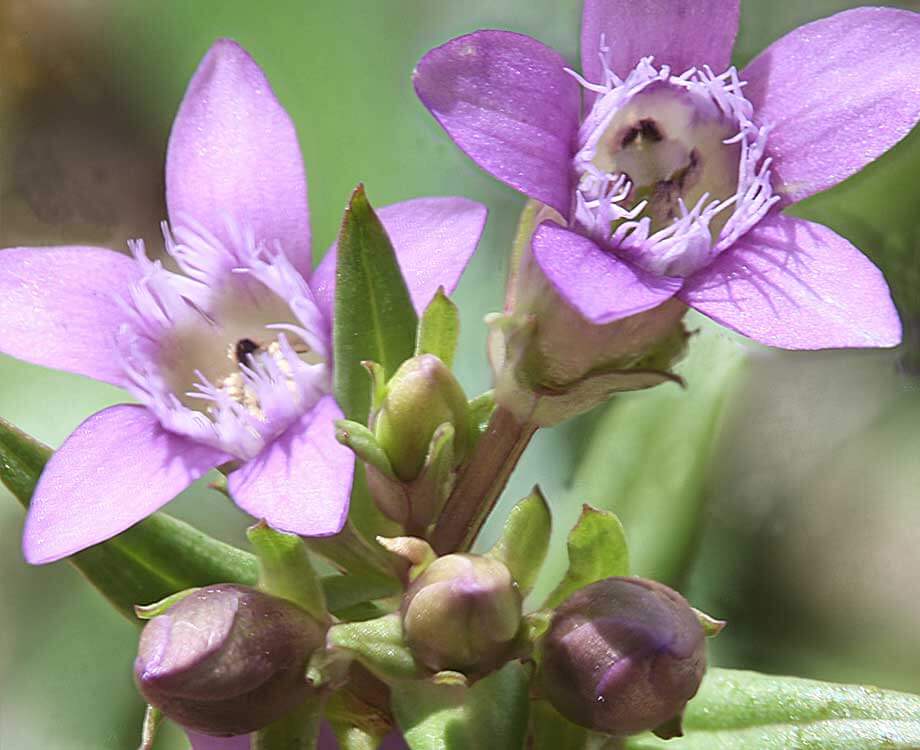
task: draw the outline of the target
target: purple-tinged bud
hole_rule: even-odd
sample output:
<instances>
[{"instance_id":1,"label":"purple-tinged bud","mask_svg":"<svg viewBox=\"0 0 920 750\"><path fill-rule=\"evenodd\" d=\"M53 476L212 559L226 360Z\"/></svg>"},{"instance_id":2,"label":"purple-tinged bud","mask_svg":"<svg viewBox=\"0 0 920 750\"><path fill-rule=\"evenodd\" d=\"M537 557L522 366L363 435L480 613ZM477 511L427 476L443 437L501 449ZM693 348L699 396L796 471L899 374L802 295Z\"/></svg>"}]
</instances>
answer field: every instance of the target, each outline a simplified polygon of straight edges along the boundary
<instances>
[{"instance_id":1,"label":"purple-tinged bud","mask_svg":"<svg viewBox=\"0 0 920 750\"><path fill-rule=\"evenodd\" d=\"M680 381L670 370L685 354L688 336L682 322L688 307L675 297L651 309L601 325L588 321L560 295L535 261L530 247L532 230L544 220L564 221L550 209L531 201L522 215L518 231L514 273L509 280L504 314L490 316L489 355L494 377L496 402L513 412L522 421L548 427L587 411L611 397L614 393L648 388L670 381Z\"/></svg>"},{"instance_id":2,"label":"purple-tinged bud","mask_svg":"<svg viewBox=\"0 0 920 750\"><path fill-rule=\"evenodd\" d=\"M465 394L450 369L437 357L431 354L422 354L404 362L387 384L385 397L375 420L374 426L376 439L386 453L397 476L405 482L414 480L421 472L428 455L433 433L441 424L448 423L454 427L453 452L455 463L460 463L469 451L471 438L469 408Z\"/></svg>"},{"instance_id":3,"label":"purple-tinged bud","mask_svg":"<svg viewBox=\"0 0 920 750\"><path fill-rule=\"evenodd\" d=\"M541 686L547 697L556 709L570 720L587 728L613 735L624 736L668 725L674 735L679 733L679 720L686 704L697 692L706 667L704 631L694 611L680 594L659 583L642 579L613 577L584 587L571 596L556 610L542 645Z\"/></svg>"},{"instance_id":4,"label":"purple-tinged bud","mask_svg":"<svg viewBox=\"0 0 920 750\"><path fill-rule=\"evenodd\" d=\"M499 561L489 557L464 554L451 554L435 560L410 586L404 598L402 610L404 636L416 660L434 672L450 670L473 676L483 675L497 668L509 657L521 624L522 610L522 596L507 567Z\"/></svg>"},{"instance_id":5,"label":"purple-tinged bud","mask_svg":"<svg viewBox=\"0 0 920 750\"><path fill-rule=\"evenodd\" d=\"M200 589L150 621L142 631L134 672L143 698L180 725L205 734L224 736L245 734L269 725L300 704L314 690L305 677L310 654L323 643L325 629L294 604L241 585L221 584Z\"/></svg>"}]
</instances>

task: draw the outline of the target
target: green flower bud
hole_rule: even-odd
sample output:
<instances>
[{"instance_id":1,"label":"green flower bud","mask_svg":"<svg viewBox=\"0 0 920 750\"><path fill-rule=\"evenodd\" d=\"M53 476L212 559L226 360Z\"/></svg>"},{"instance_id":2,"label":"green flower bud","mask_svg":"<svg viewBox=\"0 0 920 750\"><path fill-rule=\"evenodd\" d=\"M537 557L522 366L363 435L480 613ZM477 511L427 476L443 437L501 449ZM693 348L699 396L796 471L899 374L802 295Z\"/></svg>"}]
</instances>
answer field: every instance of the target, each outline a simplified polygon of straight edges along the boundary
<instances>
[{"instance_id":1,"label":"green flower bud","mask_svg":"<svg viewBox=\"0 0 920 750\"><path fill-rule=\"evenodd\" d=\"M312 652L324 643L325 629L292 603L241 585L221 584L198 590L148 622L142 633L134 668L137 682L144 698L180 725L205 734L224 736L245 734L264 727L285 715L307 698L314 689L306 680L307 663Z\"/></svg>"},{"instance_id":2,"label":"green flower bud","mask_svg":"<svg viewBox=\"0 0 920 750\"><path fill-rule=\"evenodd\" d=\"M541 686L553 706L571 721L596 731L623 736L657 728L668 723L670 728L677 727L685 705L696 693L704 674L706 662L703 629L694 611L680 594L659 583L635 578L609 578L579 589L556 610L542 644Z\"/></svg>"},{"instance_id":3,"label":"green flower bud","mask_svg":"<svg viewBox=\"0 0 920 750\"><path fill-rule=\"evenodd\" d=\"M388 383L384 400L376 416L374 426L376 439L386 453L397 476L406 483L417 478L424 466L434 432L442 423L449 423L455 427L453 448L455 464L459 464L469 451L471 438L470 416L466 396L452 373L437 356L424 354L412 358L403 363Z\"/></svg>"},{"instance_id":4,"label":"green flower bud","mask_svg":"<svg viewBox=\"0 0 920 750\"><path fill-rule=\"evenodd\" d=\"M499 561L488 557L464 554L452 554L437 559L411 584L404 598L402 610L404 635L416 660L434 672L450 670L470 675L482 675L500 666L509 656L521 623L522 611L522 597L507 567Z\"/></svg>"}]
</instances>

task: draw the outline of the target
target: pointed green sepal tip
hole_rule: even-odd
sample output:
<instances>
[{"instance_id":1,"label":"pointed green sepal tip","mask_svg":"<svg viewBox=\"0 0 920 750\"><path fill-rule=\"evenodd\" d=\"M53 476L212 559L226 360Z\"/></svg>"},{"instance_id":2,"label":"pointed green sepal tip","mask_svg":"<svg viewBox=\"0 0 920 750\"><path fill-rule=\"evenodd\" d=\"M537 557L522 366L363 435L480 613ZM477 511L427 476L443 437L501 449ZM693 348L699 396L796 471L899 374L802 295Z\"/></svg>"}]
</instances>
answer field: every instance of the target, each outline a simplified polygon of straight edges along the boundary
<instances>
[{"instance_id":1,"label":"pointed green sepal tip","mask_svg":"<svg viewBox=\"0 0 920 750\"><path fill-rule=\"evenodd\" d=\"M538 576L548 550L552 526L550 509L539 487L535 486L529 496L518 503L512 510L505 524L502 535L488 554L506 565L520 588L522 595L527 596Z\"/></svg>"},{"instance_id":2,"label":"pointed green sepal tip","mask_svg":"<svg viewBox=\"0 0 920 750\"><path fill-rule=\"evenodd\" d=\"M351 449L359 459L375 468L391 479L396 478L389 460L384 450L382 449L372 431L360 423L348 420L339 420L335 422L336 429L335 436L338 442Z\"/></svg>"},{"instance_id":3,"label":"pointed green sepal tip","mask_svg":"<svg viewBox=\"0 0 920 750\"><path fill-rule=\"evenodd\" d=\"M377 537L378 543L391 553L408 563L409 567L408 578L410 582L416 579L437 557L435 553L427 541L414 537L397 537L393 538Z\"/></svg>"},{"instance_id":4,"label":"pointed green sepal tip","mask_svg":"<svg viewBox=\"0 0 920 750\"><path fill-rule=\"evenodd\" d=\"M550 609L556 607L578 589L605 578L629 575L628 551L625 530L616 515L611 512L597 509L585 503L578 520L569 535L567 542L569 566L561 582L549 596L543 606Z\"/></svg>"},{"instance_id":5,"label":"pointed green sepal tip","mask_svg":"<svg viewBox=\"0 0 920 750\"><path fill-rule=\"evenodd\" d=\"M419 322L416 340L415 355L432 354L436 356L448 367L452 367L459 336L459 312L456 305L447 297L442 285L426 308Z\"/></svg>"},{"instance_id":6,"label":"pointed green sepal tip","mask_svg":"<svg viewBox=\"0 0 920 750\"><path fill-rule=\"evenodd\" d=\"M145 620L149 620L167 612L173 606L188 596L201 589L199 587L191 588L175 593L149 605L135 605L134 612L138 619Z\"/></svg>"},{"instance_id":7,"label":"pointed green sepal tip","mask_svg":"<svg viewBox=\"0 0 920 750\"><path fill-rule=\"evenodd\" d=\"M718 636L727 625L727 621L714 618L702 611L696 608L692 608L704 631L706 637L711 638Z\"/></svg>"},{"instance_id":8,"label":"pointed green sepal tip","mask_svg":"<svg viewBox=\"0 0 920 750\"><path fill-rule=\"evenodd\" d=\"M286 599L297 605L320 623L327 622L329 617L322 585L312 566L307 549L300 536L271 529L264 520L247 529L247 536L255 551L259 561L259 588L267 593Z\"/></svg>"}]
</instances>

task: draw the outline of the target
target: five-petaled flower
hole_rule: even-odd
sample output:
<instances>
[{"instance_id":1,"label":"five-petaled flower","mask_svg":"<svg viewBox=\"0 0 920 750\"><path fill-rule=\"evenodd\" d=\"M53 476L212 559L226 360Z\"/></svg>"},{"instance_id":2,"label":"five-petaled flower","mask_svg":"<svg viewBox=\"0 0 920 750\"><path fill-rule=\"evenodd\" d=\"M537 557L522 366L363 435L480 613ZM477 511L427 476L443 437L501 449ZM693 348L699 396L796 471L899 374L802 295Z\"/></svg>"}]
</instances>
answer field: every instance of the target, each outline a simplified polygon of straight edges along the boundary
<instances>
[{"instance_id":1,"label":"five-petaled flower","mask_svg":"<svg viewBox=\"0 0 920 750\"><path fill-rule=\"evenodd\" d=\"M882 275L855 247L827 227L782 214L782 209L852 175L903 138L920 119L920 14L885 8L860 8L803 26L778 40L739 73L729 63L739 16L739 0L585 0L582 31L583 77L570 71L558 53L527 36L505 31L482 30L453 40L429 52L418 64L413 80L419 97L460 148L489 173L547 207L531 241L532 257L557 293L591 323L601 325L652 309L675 297L720 323L767 345L793 349L892 346L900 342L901 326Z\"/></svg>"},{"instance_id":2,"label":"five-petaled flower","mask_svg":"<svg viewBox=\"0 0 920 750\"><path fill-rule=\"evenodd\" d=\"M236 43L222 39L209 51L190 83L172 130L165 164L169 226L164 225L165 246L181 271L176 273L147 258L142 242L132 243L134 258L106 249L90 247L16 248L0 251L0 351L30 362L85 375L124 388L141 403L109 407L86 419L51 458L36 488L26 523L23 546L27 561L52 562L117 534L152 513L213 467L229 468L228 491L241 508L282 530L313 536L338 533L347 514L354 455L335 440L333 421L343 415L331 394L332 368L331 322L336 253L331 251L313 273L306 177L294 127L256 62ZM392 240L415 306L423 309L440 285L452 290L480 238L486 214L483 206L461 198L420 198L384 208L378 213Z\"/></svg>"}]
</instances>

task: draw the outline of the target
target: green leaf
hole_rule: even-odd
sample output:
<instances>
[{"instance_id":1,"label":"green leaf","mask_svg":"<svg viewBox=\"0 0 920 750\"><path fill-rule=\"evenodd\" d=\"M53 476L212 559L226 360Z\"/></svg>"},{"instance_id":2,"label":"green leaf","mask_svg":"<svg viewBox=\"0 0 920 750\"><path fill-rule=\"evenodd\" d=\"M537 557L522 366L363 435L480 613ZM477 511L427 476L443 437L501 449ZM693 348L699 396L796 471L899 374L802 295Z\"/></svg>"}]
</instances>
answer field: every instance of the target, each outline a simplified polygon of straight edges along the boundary
<instances>
[{"instance_id":1,"label":"green leaf","mask_svg":"<svg viewBox=\"0 0 920 750\"><path fill-rule=\"evenodd\" d=\"M539 487L534 487L530 495L518 503L511 511L505 523L502 535L488 554L501 561L508 567L524 596L530 591L540 571L548 549L551 533L551 515L549 507Z\"/></svg>"},{"instance_id":2,"label":"green leaf","mask_svg":"<svg viewBox=\"0 0 920 750\"><path fill-rule=\"evenodd\" d=\"M247 529L247 537L255 549L259 562L260 574L259 585L264 591L295 603L319 622L326 621L328 616L324 592L319 579L314 570L302 538L297 535L273 530L263 521Z\"/></svg>"},{"instance_id":3,"label":"green leaf","mask_svg":"<svg viewBox=\"0 0 920 750\"><path fill-rule=\"evenodd\" d=\"M573 498L616 512L629 534L632 573L673 585L679 584L693 552L705 501L705 482L726 404L743 372L744 351L725 334L697 317L688 321L688 327L702 327L702 332L691 339L688 359L676 369L686 381L686 389L661 387L639 394L619 395L601 417L574 476L572 494Z\"/></svg>"},{"instance_id":4,"label":"green leaf","mask_svg":"<svg viewBox=\"0 0 920 750\"><path fill-rule=\"evenodd\" d=\"M445 295L443 287L439 287L438 291L425 310L419 323L415 349L415 356L427 353L437 356L449 369L452 365L457 347L459 335L459 313L455 304Z\"/></svg>"},{"instance_id":5,"label":"green leaf","mask_svg":"<svg viewBox=\"0 0 920 750\"><path fill-rule=\"evenodd\" d=\"M78 553L68 559L125 617L136 623L134 605L156 602L182 590L222 582L232 582L254 585L258 578L258 565L254 556L210 537L187 524L163 513L156 513L116 537ZM40 473L52 453L50 449L0 418L0 480L27 509Z\"/></svg>"},{"instance_id":6,"label":"green leaf","mask_svg":"<svg viewBox=\"0 0 920 750\"><path fill-rule=\"evenodd\" d=\"M544 608L555 608L577 590L597 581L614 576L625 576L629 574L629 560L625 532L618 518L612 513L584 505L581 516L569 535L567 542L569 566L562 580L544 603Z\"/></svg>"},{"instance_id":7,"label":"green leaf","mask_svg":"<svg viewBox=\"0 0 920 750\"><path fill-rule=\"evenodd\" d=\"M510 662L500 670L468 687L457 685L437 685L424 681L404 682L393 691L391 701L395 718L411 750L481 750L486 747L504 750L522 750L527 734L529 706L528 695L529 669L519 662Z\"/></svg>"},{"instance_id":8,"label":"green leaf","mask_svg":"<svg viewBox=\"0 0 920 750\"><path fill-rule=\"evenodd\" d=\"M330 628L327 635L327 645L330 648L349 651L363 666L384 680L398 680L416 678L422 674L403 638L401 616L396 612L376 619L359 622L343 622Z\"/></svg>"},{"instance_id":9,"label":"green leaf","mask_svg":"<svg viewBox=\"0 0 920 750\"><path fill-rule=\"evenodd\" d=\"M392 245L381 223L367 200L363 186L359 185L354 192L344 216L338 240L333 340L335 362L334 393L347 418L363 424L367 423L370 404L370 385L362 362L372 360L382 365L387 379L393 375L400 364L413 355L418 321Z\"/></svg>"},{"instance_id":10,"label":"green leaf","mask_svg":"<svg viewBox=\"0 0 920 750\"><path fill-rule=\"evenodd\" d=\"M690 703L684 718L685 737L667 741L644 735L630 740L626 746L632 750L914 750L920 746L920 696L868 687L835 684L789 677L778 677L743 671L712 669L706 675L699 693Z\"/></svg>"},{"instance_id":11,"label":"green leaf","mask_svg":"<svg viewBox=\"0 0 920 750\"><path fill-rule=\"evenodd\" d=\"M532 740L532 750L585 750L589 734L588 730L569 721L559 714L547 700L536 700L531 703L531 721L530 736Z\"/></svg>"}]
</instances>

